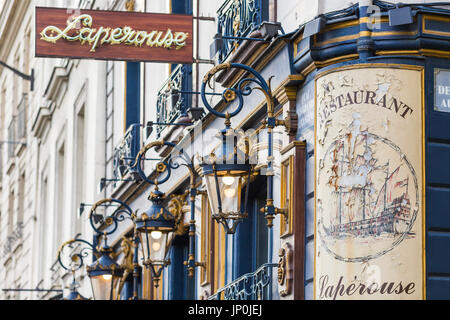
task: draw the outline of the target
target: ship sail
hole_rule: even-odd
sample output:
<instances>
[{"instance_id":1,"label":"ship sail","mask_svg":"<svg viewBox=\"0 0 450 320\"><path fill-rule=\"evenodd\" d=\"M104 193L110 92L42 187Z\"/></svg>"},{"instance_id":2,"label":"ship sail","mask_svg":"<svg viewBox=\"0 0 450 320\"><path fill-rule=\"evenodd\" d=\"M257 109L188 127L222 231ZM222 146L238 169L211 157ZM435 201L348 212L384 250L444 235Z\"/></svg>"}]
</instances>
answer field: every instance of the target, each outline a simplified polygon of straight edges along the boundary
<instances>
[{"instance_id":1,"label":"ship sail","mask_svg":"<svg viewBox=\"0 0 450 320\"><path fill-rule=\"evenodd\" d=\"M379 234L383 232L396 232L400 217L409 214L409 201L407 197L408 187L408 177L398 180L402 165L398 166L394 171L389 172L389 162L379 165L372 149L375 142L374 137L367 131L360 131L360 125L356 117L354 121L350 127L351 131L344 135L334 143L331 153L331 172L328 183L332 190L332 197L336 206L335 214L330 216L328 233L337 236L347 235L358 236L366 236L370 234ZM384 181L382 187L377 191L374 186L374 181L379 185L379 180ZM400 187L404 190L399 191Z\"/></svg>"}]
</instances>

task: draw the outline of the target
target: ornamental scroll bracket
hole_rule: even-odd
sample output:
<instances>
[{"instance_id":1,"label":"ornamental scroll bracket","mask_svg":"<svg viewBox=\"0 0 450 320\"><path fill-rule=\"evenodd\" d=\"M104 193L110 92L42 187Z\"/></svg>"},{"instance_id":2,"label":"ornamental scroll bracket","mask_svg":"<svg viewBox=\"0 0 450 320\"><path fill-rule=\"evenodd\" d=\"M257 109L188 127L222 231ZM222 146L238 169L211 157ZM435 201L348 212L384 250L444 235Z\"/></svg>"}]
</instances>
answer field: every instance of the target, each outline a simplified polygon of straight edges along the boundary
<instances>
[{"instance_id":1,"label":"ornamental scroll bracket","mask_svg":"<svg viewBox=\"0 0 450 320\"><path fill-rule=\"evenodd\" d=\"M293 274L293 253L291 245L289 243L285 243L279 250L279 259L277 272L277 276L279 288L279 293L281 297L285 297L290 294L291 294L292 290Z\"/></svg>"}]
</instances>

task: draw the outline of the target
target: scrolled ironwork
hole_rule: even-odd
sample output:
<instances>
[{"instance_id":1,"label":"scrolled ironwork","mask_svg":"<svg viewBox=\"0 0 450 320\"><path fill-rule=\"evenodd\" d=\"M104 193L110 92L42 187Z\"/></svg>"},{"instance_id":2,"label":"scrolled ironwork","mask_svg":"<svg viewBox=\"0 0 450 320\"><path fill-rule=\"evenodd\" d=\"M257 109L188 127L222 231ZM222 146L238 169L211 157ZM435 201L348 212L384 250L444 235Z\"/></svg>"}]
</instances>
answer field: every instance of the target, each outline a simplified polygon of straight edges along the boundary
<instances>
[{"instance_id":1,"label":"scrolled ironwork","mask_svg":"<svg viewBox=\"0 0 450 320\"><path fill-rule=\"evenodd\" d=\"M204 105L211 113L218 117L228 119L232 118L242 110L244 103L243 97L251 94L255 90L261 91L265 95L268 107L268 112L273 112L274 107L274 103L269 80L269 84L256 70L246 65L237 63L225 63L216 66L209 71L204 77L201 90L201 97ZM222 98L225 103L229 104L233 101L238 100L238 104L232 112L228 112L222 113L217 111L210 105L206 96L206 86L210 87L210 81L216 73L226 69L231 69L233 68L240 69L249 73L253 77L247 77L240 80L234 88L227 88L223 91ZM235 96L231 101L227 96L231 90ZM250 83L257 85L252 87Z\"/></svg>"},{"instance_id":2,"label":"scrolled ironwork","mask_svg":"<svg viewBox=\"0 0 450 320\"><path fill-rule=\"evenodd\" d=\"M254 272L243 275L224 287L220 289L213 295L208 298L208 300L264 300L270 298L272 281L272 268L278 266L278 264L270 263L265 263Z\"/></svg>"},{"instance_id":3,"label":"scrolled ironwork","mask_svg":"<svg viewBox=\"0 0 450 320\"><path fill-rule=\"evenodd\" d=\"M74 272L80 269L84 266L84 259L90 255L89 251L95 252L95 248L92 244L85 240L77 238L80 234L79 233L76 237L63 243L58 250L57 259L62 268Z\"/></svg>"},{"instance_id":4,"label":"scrolled ironwork","mask_svg":"<svg viewBox=\"0 0 450 320\"><path fill-rule=\"evenodd\" d=\"M120 200L111 198L106 198L108 199L103 199L95 203L91 208L89 216L89 219L91 226L96 233L101 234L108 235L112 234L117 230L118 224L126 219L133 219L135 215L130 207L126 204ZM118 204L117 208L112 214L104 216L100 214L96 214L96 211L100 206L108 208L109 206L113 206L114 204ZM100 225L106 228L103 230L99 229L96 225Z\"/></svg>"},{"instance_id":5,"label":"scrolled ironwork","mask_svg":"<svg viewBox=\"0 0 450 320\"><path fill-rule=\"evenodd\" d=\"M150 184L155 185L159 185L165 182L170 178L171 174L171 170L177 169L181 166L185 166L189 169L191 174L196 171L193 168L193 158L190 158L180 147L175 144L171 142L161 141L155 141L148 144L141 149L138 154L136 158L135 162L133 166L136 167L139 174L143 180ZM165 160L161 160L156 166L161 165L161 168L156 170L160 175L164 173L163 177L159 177L159 176L155 179L150 179L145 173L142 168L142 163L145 159L146 153L151 149L157 147L161 147L166 145L172 149L171 156ZM182 160L181 162L178 162L178 158Z\"/></svg>"}]
</instances>

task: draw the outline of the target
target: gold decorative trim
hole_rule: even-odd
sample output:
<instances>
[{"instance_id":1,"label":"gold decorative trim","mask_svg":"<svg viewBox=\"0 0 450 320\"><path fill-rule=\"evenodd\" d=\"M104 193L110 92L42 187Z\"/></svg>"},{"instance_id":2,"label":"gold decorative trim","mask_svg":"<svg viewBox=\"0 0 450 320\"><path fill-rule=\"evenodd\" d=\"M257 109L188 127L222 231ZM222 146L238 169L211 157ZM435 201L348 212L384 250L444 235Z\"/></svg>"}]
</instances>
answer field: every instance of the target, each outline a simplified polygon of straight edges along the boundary
<instances>
[{"instance_id":1,"label":"gold decorative trim","mask_svg":"<svg viewBox=\"0 0 450 320\"><path fill-rule=\"evenodd\" d=\"M351 35L341 36L333 38L319 42L317 42L317 35L314 35L314 46L323 46L329 44L341 42L356 39L360 37L375 37L390 36L411 35L415 35L419 32L416 30L412 30L414 31L382 31L378 32L374 31L360 31L359 33Z\"/></svg>"},{"instance_id":2,"label":"gold decorative trim","mask_svg":"<svg viewBox=\"0 0 450 320\"><path fill-rule=\"evenodd\" d=\"M281 155L283 155L287 153L289 151L295 147L306 147L306 142L304 141L294 141L290 143L280 151Z\"/></svg>"},{"instance_id":3,"label":"gold decorative trim","mask_svg":"<svg viewBox=\"0 0 450 320\"><path fill-rule=\"evenodd\" d=\"M340 62L346 62L344 61L354 60L359 58L359 55L357 54L350 54L346 55L337 57L322 61L316 61L314 66L322 68L327 66L333 64Z\"/></svg>"},{"instance_id":4,"label":"gold decorative trim","mask_svg":"<svg viewBox=\"0 0 450 320\"><path fill-rule=\"evenodd\" d=\"M293 261L292 256L293 254L291 245L289 243L285 243L279 250L279 259L277 271L277 280L279 288L279 293L281 297L285 297L290 294L291 294L292 290L293 272Z\"/></svg>"},{"instance_id":5,"label":"gold decorative trim","mask_svg":"<svg viewBox=\"0 0 450 320\"><path fill-rule=\"evenodd\" d=\"M281 184L280 207L287 213L281 215L280 224L280 238L284 238L293 234L293 206L294 170L294 157L292 154L289 158L282 162L281 167ZM284 199L286 203L281 203Z\"/></svg>"},{"instance_id":6,"label":"gold decorative trim","mask_svg":"<svg viewBox=\"0 0 450 320\"><path fill-rule=\"evenodd\" d=\"M441 50L429 49L420 49L418 50L384 50L376 51L376 55L420 55L433 57L442 58L450 58L450 51Z\"/></svg>"},{"instance_id":7,"label":"gold decorative trim","mask_svg":"<svg viewBox=\"0 0 450 320\"><path fill-rule=\"evenodd\" d=\"M210 256L209 252L211 251L210 245L211 243L210 238L211 240L210 219L209 201L206 194L202 194L201 197L201 238L200 249L200 258L206 262L206 267L200 270L200 285L204 286L210 283Z\"/></svg>"},{"instance_id":8,"label":"gold decorative trim","mask_svg":"<svg viewBox=\"0 0 450 320\"><path fill-rule=\"evenodd\" d=\"M349 40L357 39L359 36L359 34L355 34L351 35L343 36L332 38L328 40L325 40L321 42L317 42L317 35L318 34L314 35L314 46L322 46L333 43L341 42Z\"/></svg>"},{"instance_id":9,"label":"gold decorative trim","mask_svg":"<svg viewBox=\"0 0 450 320\"><path fill-rule=\"evenodd\" d=\"M431 34L441 36L450 36L450 32L442 31L438 31L434 30L426 29L426 21L428 20L435 21L439 21L446 22L450 23L450 18L446 17L439 16L425 15L423 17L422 28L422 32L426 34Z\"/></svg>"},{"instance_id":10,"label":"gold decorative trim","mask_svg":"<svg viewBox=\"0 0 450 320\"><path fill-rule=\"evenodd\" d=\"M409 35L415 35L419 32L416 30L412 30L414 31L401 31L391 32L393 31L372 32L372 37L390 36Z\"/></svg>"}]
</instances>

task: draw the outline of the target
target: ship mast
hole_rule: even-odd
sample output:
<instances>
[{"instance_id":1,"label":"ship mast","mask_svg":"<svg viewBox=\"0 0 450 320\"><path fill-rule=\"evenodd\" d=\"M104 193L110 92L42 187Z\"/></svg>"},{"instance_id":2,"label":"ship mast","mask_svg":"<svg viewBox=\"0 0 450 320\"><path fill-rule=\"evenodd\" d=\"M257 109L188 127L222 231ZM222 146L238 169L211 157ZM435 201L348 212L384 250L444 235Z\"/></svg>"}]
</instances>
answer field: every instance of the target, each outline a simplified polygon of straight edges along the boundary
<instances>
[{"instance_id":1,"label":"ship mast","mask_svg":"<svg viewBox=\"0 0 450 320\"><path fill-rule=\"evenodd\" d=\"M366 202L366 191L367 181L366 179L365 184L362 189L363 191L363 205L362 216L362 220L365 220L365 216ZM367 132L366 131L365 138L365 152L367 152L368 148L367 136ZM367 161L366 158L365 160Z\"/></svg>"},{"instance_id":2,"label":"ship mast","mask_svg":"<svg viewBox=\"0 0 450 320\"><path fill-rule=\"evenodd\" d=\"M389 162L388 160L386 167L386 176L384 184L384 205L383 212L387 211L386 210L387 194L387 182L389 179Z\"/></svg>"},{"instance_id":3,"label":"ship mast","mask_svg":"<svg viewBox=\"0 0 450 320\"><path fill-rule=\"evenodd\" d=\"M342 223L342 187L340 184L339 189L339 206L338 211L339 225L343 224ZM340 172L339 176L342 177L343 171L344 156L344 152L342 150L340 164L341 162L340 168ZM343 146L341 149L344 150Z\"/></svg>"}]
</instances>

